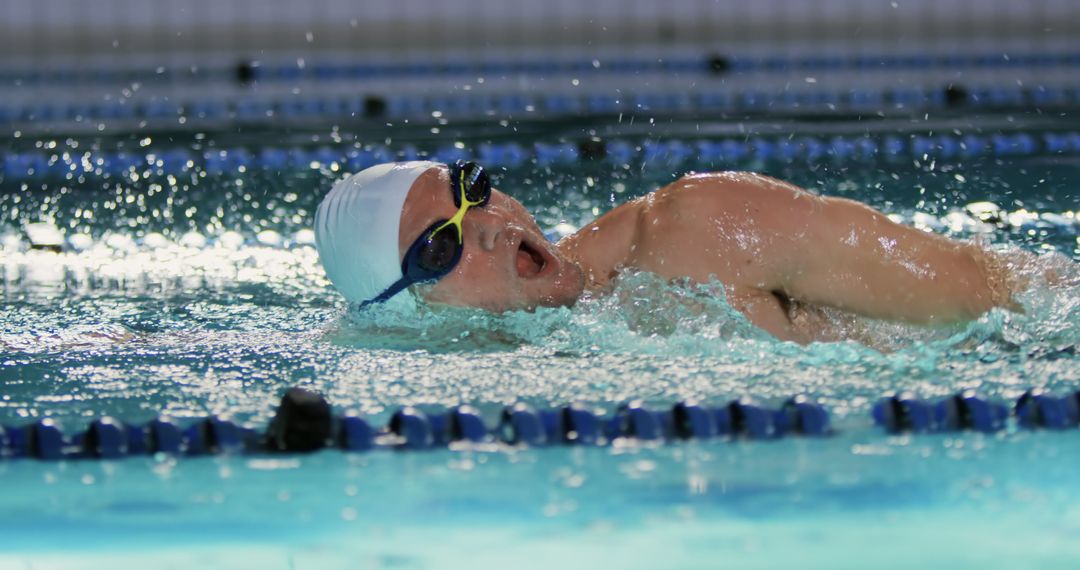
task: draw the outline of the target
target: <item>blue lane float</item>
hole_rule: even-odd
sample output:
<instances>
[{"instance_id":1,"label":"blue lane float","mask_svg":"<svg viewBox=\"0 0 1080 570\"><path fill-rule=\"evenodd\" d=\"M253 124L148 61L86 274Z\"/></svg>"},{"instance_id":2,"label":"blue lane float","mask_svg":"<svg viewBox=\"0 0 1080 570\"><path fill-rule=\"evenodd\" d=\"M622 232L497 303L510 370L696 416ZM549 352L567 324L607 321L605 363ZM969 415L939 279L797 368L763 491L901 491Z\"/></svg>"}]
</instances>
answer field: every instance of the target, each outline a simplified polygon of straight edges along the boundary
<instances>
[{"instance_id":1,"label":"blue lane float","mask_svg":"<svg viewBox=\"0 0 1080 570\"><path fill-rule=\"evenodd\" d=\"M338 420L337 436L335 440L336 446L346 451L358 452L367 451L373 448L375 444L375 431L366 420L354 413L347 413ZM304 450L313 450L324 446L322 445L316 445ZM278 451L293 451L288 447L281 447Z\"/></svg>"},{"instance_id":2,"label":"blue lane float","mask_svg":"<svg viewBox=\"0 0 1080 570\"><path fill-rule=\"evenodd\" d=\"M453 120L503 118L507 119L579 117L583 111L596 115L640 115L667 114L710 118L717 113L765 114L854 114L894 110L906 112L939 111L959 108L992 110L1067 107L1080 104L1080 92L1075 85L991 86L966 88L952 84L935 87L831 90L826 89L765 91L759 89L723 91L704 90L689 94L673 94L666 92L644 92L616 95L609 93L546 93L525 95L515 92L492 94L461 93L450 95L393 94L384 96L372 93L338 97L311 96L282 99L211 98L179 102L151 100L137 104L88 106L80 103L27 103L20 106L0 106L0 123L85 122L109 125L111 121L150 121L169 125L188 124L192 126L233 122L238 125L283 122L341 121L430 120L433 115Z\"/></svg>"},{"instance_id":3,"label":"blue lane float","mask_svg":"<svg viewBox=\"0 0 1080 570\"><path fill-rule=\"evenodd\" d=\"M982 157L1009 157L1080 154L1080 131L1040 133L1017 132L989 135L922 135L873 137L864 135L801 136L755 136L721 140L668 138L662 141L591 137L577 142L537 142L527 146L516 142L485 142L472 148L442 147L426 150L409 145L396 148L380 144L338 149L331 147L262 147L257 153L240 146L197 153L181 148L153 152L141 157L125 151L84 153L9 152L0 157L0 176L7 180L68 179L75 177L123 177L131 173L149 176L179 176L201 170L212 175L231 175L256 169L270 172L335 167L353 172L381 162L422 159L448 162L473 156L489 167L518 167L530 163L540 167L601 162L619 166L640 162L675 169L683 167L735 168L748 162L812 163L825 160L839 162L874 160L899 161L912 160L958 160Z\"/></svg>"},{"instance_id":4,"label":"blue lane float","mask_svg":"<svg viewBox=\"0 0 1080 570\"><path fill-rule=\"evenodd\" d=\"M899 394L881 400L872 408L872 417L876 423L890 433L912 432L921 433L932 431L936 428L932 407L929 403L919 399L909 394Z\"/></svg>"},{"instance_id":5,"label":"blue lane float","mask_svg":"<svg viewBox=\"0 0 1080 570\"><path fill-rule=\"evenodd\" d=\"M476 443L484 442L490 438L488 430L478 410L471 406L464 405L453 408L445 417L447 426L444 437L439 441L443 443L451 443L461 441Z\"/></svg>"},{"instance_id":6,"label":"blue lane float","mask_svg":"<svg viewBox=\"0 0 1080 570\"><path fill-rule=\"evenodd\" d=\"M649 409L639 400L622 406L616 411L615 415L609 423L608 430L609 437L617 437L622 434L643 441L651 441L669 438L673 430L669 426L673 425L673 421L662 414L656 413Z\"/></svg>"},{"instance_id":7,"label":"blue lane float","mask_svg":"<svg viewBox=\"0 0 1080 570\"><path fill-rule=\"evenodd\" d=\"M829 435L832 431L828 414L826 409L804 396L796 396L785 402L779 412L781 419L778 423L783 426L783 430L802 435L819 436Z\"/></svg>"},{"instance_id":8,"label":"blue lane float","mask_svg":"<svg viewBox=\"0 0 1080 570\"><path fill-rule=\"evenodd\" d=\"M708 439L720 435L720 431L713 413L704 406L696 402L691 401L678 403L672 408L673 422L673 430L677 437L684 439Z\"/></svg>"},{"instance_id":9,"label":"blue lane float","mask_svg":"<svg viewBox=\"0 0 1080 570\"><path fill-rule=\"evenodd\" d=\"M1080 426L1080 391L1061 397L1038 390L1027 391L1010 407L1002 403L993 402L967 391L936 401L925 400L908 393L898 394L881 399L872 407L872 416L875 423L889 433L943 433L969 430L990 433L1000 432L1008 428L1010 416L1015 417L1016 427L1020 429L1049 429L1054 430L1073 429Z\"/></svg>"},{"instance_id":10,"label":"blue lane float","mask_svg":"<svg viewBox=\"0 0 1080 570\"><path fill-rule=\"evenodd\" d=\"M972 392L968 391L940 401L935 405L935 420L937 425L944 429L951 430L972 430L991 433L1004 429L1009 413L1008 407L991 402L979 397Z\"/></svg>"},{"instance_id":11,"label":"blue lane float","mask_svg":"<svg viewBox=\"0 0 1080 570\"><path fill-rule=\"evenodd\" d=\"M1026 391L1016 402L1016 409L1019 425L1024 428L1033 429L1040 428L1058 430L1076 428L1080 422L1080 392L1063 397L1058 397L1039 390Z\"/></svg>"},{"instance_id":12,"label":"blue lane float","mask_svg":"<svg viewBox=\"0 0 1080 570\"><path fill-rule=\"evenodd\" d=\"M159 417L148 423L146 427L145 434L147 444L146 448L150 453L180 454L185 447L183 433L179 427L169 419Z\"/></svg>"},{"instance_id":13,"label":"blue lane float","mask_svg":"<svg viewBox=\"0 0 1080 570\"><path fill-rule=\"evenodd\" d=\"M521 402L504 408L494 429L489 428L476 408L464 404L442 412L428 412L411 406L398 409L381 429L351 411L334 416L328 403L317 393L295 387L286 392L272 421L262 434L223 417L213 416L182 427L168 418L157 418L142 426L130 425L108 417L93 420L85 431L68 438L49 417L24 427L0 427L0 457L24 457L45 460L76 459L117 459L127 456L163 454L177 456L226 455L261 453L303 453L331 447L354 453L380 449L416 451L467 445L505 445L520 447L608 445L616 441L660 442L722 438L733 439L774 439L786 436L830 436L827 410L804 397L795 397L776 410L742 399L711 408L694 402L682 402L670 408L652 408L639 401L626 403L609 416L581 404L538 410Z\"/></svg>"},{"instance_id":14,"label":"blue lane float","mask_svg":"<svg viewBox=\"0 0 1080 570\"><path fill-rule=\"evenodd\" d=\"M42 419L31 426L26 433L27 450L30 455L37 458L48 460L61 458L66 452L67 442L65 437L53 421L49 419Z\"/></svg>"},{"instance_id":15,"label":"blue lane float","mask_svg":"<svg viewBox=\"0 0 1080 570\"><path fill-rule=\"evenodd\" d=\"M524 403L517 403L504 409L501 414L498 434L501 440L513 445L535 446L544 445L548 442L545 429L538 413L530 406Z\"/></svg>"},{"instance_id":16,"label":"blue lane float","mask_svg":"<svg viewBox=\"0 0 1080 570\"><path fill-rule=\"evenodd\" d=\"M413 407L405 407L394 413L387 427L388 431L400 440L394 444L400 449L409 450L418 450L430 448L435 441L430 419L423 411Z\"/></svg>"},{"instance_id":17,"label":"blue lane float","mask_svg":"<svg viewBox=\"0 0 1080 570\"><path fill-rule=\"evenodd\" d=\"M124 426L114 418L108 417L102 417L92 421L83 438L83 449L87 456L104 459L115 459L128 454L128 435Z\"/></svg>"},{"instance_id":18,"label":"blue lane float","mask_svg":"<svg viewBox=\"0 0 1080 570\"><path fill-rule=\"evenodd\" d=\"M475 407L464 405L436 413L409 406L396 411L383 428L350 411L336 416L322 396L297 387L286 392L276 414L263 434L217 415L183 426L160 416L140 427L107 416L93 420L86 430L68 438L50 417L22 427L0 426L0 458L73 459L117 459L128 456L163 454L177 456L301 453L330 448L353 452L387 449L405 452L475 445L506 445L514 447L573 446L600 446L622 441L657 443L692 440L774 440L787 437L826 437L834 434L827 409L805 396L794 396L773 409L742 397L716 407L688 400L658 409L638 400L621 405L609 415L580 404L538 410L522 402L505 407L491 430ZM935 434L969 431L993 434L1015 425L1016 429L1066 430L1080 427L1080 391L1061 396L1034 389L1023 394L1012 406L988 400L969 390L937 400L926 400L905 392L880 399L870 411L875 424L892 434L914 433Z\"/></svg>"}]
</instances>

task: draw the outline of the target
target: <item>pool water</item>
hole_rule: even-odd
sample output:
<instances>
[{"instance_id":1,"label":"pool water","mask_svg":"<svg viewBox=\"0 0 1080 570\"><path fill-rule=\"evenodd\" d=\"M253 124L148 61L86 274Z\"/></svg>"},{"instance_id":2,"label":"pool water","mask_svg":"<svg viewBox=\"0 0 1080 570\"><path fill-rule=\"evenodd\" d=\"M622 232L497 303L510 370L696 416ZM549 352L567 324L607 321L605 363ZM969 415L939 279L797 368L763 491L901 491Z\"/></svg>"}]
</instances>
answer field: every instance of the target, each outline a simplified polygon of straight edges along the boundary
<instances>
[{"instance_id":1,"label":"pool water","mask_svg":"<svg viewBox=\"0 0 1080 570\"><path fill-rule=\"evenodd\" d=\"M517 452L439 452L361 456L325 453L303 458L185 459L178 462L137 459L108 464L84 462L63 465L22 462L4 466L3 479L23 491L4 496L4 547L0 567L66 568L212 565L216 567L314 568L547 567L551 565L692 568L705 566L847 568L917 564L933 567L1001 566L1067 568L1080 556L1075 538L1080 525L1075 477L1076 437L1064 433L908 438L846 433L829 440L784 440L768 443L716 443L621 449L552 448Z\"/></svg>"},{"instance_id":2,"label":"pool water","mask_svg":"<svg viewBox=\"0 0 1080 570\"><path fill-rule=\"evenodd\" d=\"M261 427L286 388L297 384L323 392L338 409L355 409L382 423L396 407L476 404L490 420L504 404L522 400L543 406L582 402L609 410L633 398L666 405L686 398L719 403L746 394L770 404L803 393L828 406L838 434L830 438L519 450L493 449L275 457L139 458L113 462L0 461L0 507L0 567L144 567L151 561L173 566L438 568L506 563L519 567L607 565L674 568L725 565L736 567L964 566L1073 567L1080 554L1080 488L1075 485L1080 432L888 436L871 425L869 408L880 397L900 390L938 398L966 388L1005 402L1036 386L1061 393L1080 388L1077 190L1080 165L1076 155L1043 152L1005 156L707 160L664 153L623 163L611 158L552 164L531 161L494 168L496 186L520 199L554 237L690 171L748 168L791 181L819 193L860 199L905 222L998 248L1022 248L1039 254L1041 267L1056 266L1070 285L1035 284L1022 296L1024 315L995 310L973 323L937 330L860 320L861 343L782 344L750 325L709 289L666 284L642 273L621 276L614 298L588 299L571 308L494 316L466 310L351 316L324 276L311 243L311 216L320 198L345 171L344 164L314 160L271 170L149 162L116 174L90 166L70 175L5 171L1 182L0 424L21 425L49 415L73 432L100 414L143 422L162 412L182 421L221 413ZM166 154L173 150L296 148L330 144L352 149L377 135L291 133L279 140L215 133L3 141L11 152ZM670 123L651 130L605 127L601 139L636 145L685 137L720 139L708 126ZM595 128L562 125L509 136L514 142L559 144L599 134ZM64 252L31 249L26 225L45 221L66 234ZM1003 210L985 222L967 205L988 200ZM486 134L459 133L465 150L480 153ZM833 121L828 129L877 136L864 125ZM419 137L389 142L391 148L428 148L432 141ZM750 124L749 132L776 132L786 125ZM957 129L958 133L983 132L976 120ZM1051 130L1038 123L1027 130L1035 136Z\"/></svg>"}]
</instances>

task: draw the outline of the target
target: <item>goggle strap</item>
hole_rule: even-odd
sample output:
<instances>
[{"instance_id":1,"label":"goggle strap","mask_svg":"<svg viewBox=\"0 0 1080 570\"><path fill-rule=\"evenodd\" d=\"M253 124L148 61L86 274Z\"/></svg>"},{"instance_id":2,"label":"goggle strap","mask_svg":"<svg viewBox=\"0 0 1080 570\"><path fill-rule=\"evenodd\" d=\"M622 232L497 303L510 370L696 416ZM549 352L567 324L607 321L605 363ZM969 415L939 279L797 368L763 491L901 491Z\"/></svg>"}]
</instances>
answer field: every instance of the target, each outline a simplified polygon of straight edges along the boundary
<instances>
[{"instance_id":1,"label":"goggle strap","mask_svg":"<svg viewBox=\"0 0 1080 570\"><path fill-rule=\"evenodd\" d=\"M407 274L401 278L384 291L374 298L369 300L363 301L358 307L362 309L368 306L385 302L414 283L414 282Z\"/></svg>"}]
</instances>

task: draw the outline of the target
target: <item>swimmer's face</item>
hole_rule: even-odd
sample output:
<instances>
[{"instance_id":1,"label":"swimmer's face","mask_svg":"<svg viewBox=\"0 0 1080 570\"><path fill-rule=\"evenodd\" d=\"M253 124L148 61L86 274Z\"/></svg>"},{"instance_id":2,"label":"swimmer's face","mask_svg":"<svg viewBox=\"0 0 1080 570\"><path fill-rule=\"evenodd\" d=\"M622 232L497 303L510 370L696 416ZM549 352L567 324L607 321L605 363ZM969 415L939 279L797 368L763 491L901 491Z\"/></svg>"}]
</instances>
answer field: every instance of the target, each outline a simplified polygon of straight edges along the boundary
<instances>
[{"instance_id":1,"label":"swimmer's face","mask_svg":"<svg viewBox=\"0 0 1080 570\"><path fill-rule=\"evenodd\" d=\"M464 251L459 262L451 272L433 284L420 287L419 292L426 301L450 305L478 307L491 311L530 310L540 306L564 306L573 304L582 292L584 280L581 269L547 240L531 215L520 203L495 189L485 207L471 207L462 219ZM448 172L443 168L432 168L416 179L409 192L401 214L399 237L399 260L422 232L437 220L450 218L457 212L450 189Z\"/></svg>"}]
</instances>

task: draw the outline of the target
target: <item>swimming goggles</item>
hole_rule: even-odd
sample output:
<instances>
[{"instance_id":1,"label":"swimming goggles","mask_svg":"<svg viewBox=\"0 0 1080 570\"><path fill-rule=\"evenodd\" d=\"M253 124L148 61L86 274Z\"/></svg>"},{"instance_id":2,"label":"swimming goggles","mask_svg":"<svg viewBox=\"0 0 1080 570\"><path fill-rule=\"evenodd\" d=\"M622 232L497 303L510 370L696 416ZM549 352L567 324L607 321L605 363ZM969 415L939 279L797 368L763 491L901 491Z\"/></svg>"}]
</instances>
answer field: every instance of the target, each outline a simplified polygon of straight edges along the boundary
<instances>
[{"instance_id":1,"label":"swimming goggles","mask_svg":"<svg viewBox=\"0 0 1080 570\"><path fill-rule=\"evenodd\" d=\"M464 249L462 221L469 208L486 206L491 194L491 185L489 177L482 167L474 162L459 161L449 167L451 193L458 211L451 219L439 219L422 232L405 253L402 263L402 278L373 299L361 303L360 308L373 304L384 302L413 284L437 280L450 273L460 260Z\"/></svg>"}]
</instances>

